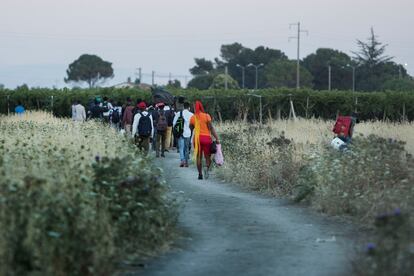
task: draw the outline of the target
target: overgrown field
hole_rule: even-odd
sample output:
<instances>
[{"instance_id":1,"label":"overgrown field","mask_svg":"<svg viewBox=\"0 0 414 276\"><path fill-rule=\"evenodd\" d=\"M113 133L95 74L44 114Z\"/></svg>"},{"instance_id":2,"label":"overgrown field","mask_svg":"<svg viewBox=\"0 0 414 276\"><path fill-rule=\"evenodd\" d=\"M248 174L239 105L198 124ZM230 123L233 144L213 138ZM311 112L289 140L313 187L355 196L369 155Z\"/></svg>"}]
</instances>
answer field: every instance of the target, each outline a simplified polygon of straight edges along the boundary
<instances>
[{"instance_id":1,"label":"overgrown field","mask_svg":"<svg viewBox=\"0 0 414 276\"><path fill-rule=\"evenodd\" d=\"M57 119L46 113L29 113L24 116L0 117L0 275L111 275L119 261L158 250L168 242L173 232L177 215L174 202L166 197L166 187L161 175L161 171L153 165L150 160L140 154L135 147L114 131L97 123L76 124L69 120Z\"/></svg>"},{"instance_id":2,"label":"overgrown field","mask_svg":"<svg viewBox=\"0 0 414 276\"><path fill-rule=\"evenodd\" d=\"M264 121L270 117L276 118L280 115L283 119L289 116L291 106L289 101L292 100L297 115L304 118L309 118L313 117L327 119L335 119L338 112L342 114L349 114L354 111L359 111L359 118L366 120L372 120L376 119L398 121L405 120L414 120L414 91L398 92L372 92L368 93L347 91L317 91L306 89L301 90L280 88L281 89L265 89L256 91L242 90L207 90L203 91L183 89L179 89L170 91L176 96L185 96L190 103L197 99L202 100L208 112L216 118L224 121L229 120L246 119L250 121L259 120L261 110ZM116 101L125 102L126 98L130 97L135 100L140 99L151 102L151 92L134 89L115 89L111 88L93 89L51 89L35 88L31 89L22 88L15 90L0 90L0 114L7 114L8 110L13 111L16 104L21 101L27 109L52 111L58 117L71 117L71 105L74 100L80 100L85 106L96 96L106 96ZM262 102L262 109L259 107Z\"/></svg>"},{"instance_id":3,"label":"overgrown field","mask_svg":"<svg viewBox=\"0 0 414 276\"><path fill-rule=\"evenodd\" d=\"M218 171L221 177L252 189L281 196L287 196L297 201L306 201L317 209L327 213L353 216L365 225L375 225L375 233L367 248L366 258L361 258L357 266L358 273L365 275L409 275L414 269L414 226L412 214L414 210L414 125L409 123L399 124L376 122L368 122L356 125L353 144L347 152L335 151L329 144L333 136L331 130L334 122L317 120L300 120L296 122L290 121L273 121L263 127L237 122L222 124L218 126L227 165Z\"/></svg>"}]
</instances>

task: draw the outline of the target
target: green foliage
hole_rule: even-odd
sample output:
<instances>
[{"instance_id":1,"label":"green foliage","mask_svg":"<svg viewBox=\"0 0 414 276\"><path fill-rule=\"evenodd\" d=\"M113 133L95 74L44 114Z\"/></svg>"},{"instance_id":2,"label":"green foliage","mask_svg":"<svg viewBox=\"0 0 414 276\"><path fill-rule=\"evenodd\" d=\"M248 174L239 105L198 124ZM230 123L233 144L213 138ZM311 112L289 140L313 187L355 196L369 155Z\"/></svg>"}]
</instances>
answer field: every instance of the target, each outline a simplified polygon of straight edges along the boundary
<instances>
[{"instance_id":1,"label":"green foliage","mask_svg":"<svg viewBox=\"0 0 414 276\"><path fill-rule=\"evenodd\" d=\"M402 79L391 79L385 83L384 82L383 89L383 90L388 91L414 91L414 80L411 78L406 78Z\"/></svg>"},{"instance_id":2,"label":"green foliage","mask_svg":"<svg viewBox=\"0 0 414 276\"><path fill-rule=\"evenodd\" d=\"M102 60L99 56L85 54L80 56L77 60L70 64L67 70L67 78L65 78L65 82L86 82L90 88L95 87L98 83L103 81L114 76L113 72L112 63Z\"/></svg>"},{"instance_id":3,"label":"green foliage","mask_svg":"<svg viewBox=\"0 0 414 276\"><path fill-rule=\"evenodd\" d=\"M179 89L183 88L181 86L181 82L178 80L176 79L172 81L169 81L166 87L168 89Z\"/></svg>"},{"instance_id":4,"label":"green foliage","mask_svg":"<svg viewBox=\"0 0 414 276\"><path fill-rule=\"evenodd\" d=\"M209 89L213 82L215 76L210 74L206 74L208 75L200 75L196 76L192 79L190 81L188 84L188 87L191 88L199 90L205 90Z\"/></svg>"},{"instance_id":5,"label":"green foliage","mask_svg":"<svg viewBox=\"0 0 414 276\"><path fill-rule=\"evenodd\" d=\"M414 268L414 255L412 251L413 240L412 232L413 226L410 221L410 215L406 212L404 213L398 208L391 212L382 214L377 216L374 223L375 227L374 234L371 241L366 246L359 259L355 264L355 270L358 275L399 275L406 276L411 275Z\"/></svg>"},{"instance_id":6,"label":"green foliage","mask_svg":"<svg viewBox=\"0 0 414 276\"><path fill-rule=\"evenodd\" d=\"M227 85L228 89L238 89L239 87L238 83L229 75L222 74L218 74L214 79L210 87L210 89L224 89L226 80L227 80Z\"/></svg>"},{"instance_id":7,"label":"green foliage","mask_svg":"<svg viewBox=\"0 0 414 276\"><path fill-rule=\"evenodd\" d=\"M406 117L409 121L414 119L414 91L396 92L385 92L367 93L347 91L317 91L306 89L299 90L282 88L278 89L265 89L254 92L262 97L264 119L270 113L274 118L279 107L283 117L288 117L290 108L289 99L292 98L297 115L301 117L313 117L328 119L334 119L338 113L343 114L350 114L356 109L361 120L382 119L397 121L402 119L404 103L406 110ZM124 102L128 96L134 99L138 98L151 102L151 92L135 89L112 89L114 88L61 90L53 89L35 89L26 90L0 90L0 113L7 114L7 107L12 111L19 100L29 110L48 110L60 117L69 117L71 113L71 105L74 100L78 99L87 107L89 101L93 100L96 96L106 96L116 101ZM248 95L251 91L243 90L209 90L201 91L193 89L180 90L172 89L172 93L177 96L183 96L191 102L197 99L202 100L209 113L217 119L230 120L240 117L241 112L246 114L248 120L257 120L259 112L259 99ZM53 96L53 109L51 96Z\"/></svg>"},{"instance_id":8,"label":"green foliage","mask_svg":"<svg viewBox=\"0 0 414 276\"><path fill-rule=\"evenodd\" d=\"M269 64L265 68L265 77L267 81L267 86L272 87L279 87L296 88L296 79L297 67L296 62L292 61L285 60L279 61L276 60ZM302 66L300 68L301 82L301 86L304 87L312 88L313 85L312 80L312 76L310 72Z\"/></svg>"},{"instance_id":9,"label":"green foliage","mask_svg":"<svg viewBox=\"0 0 414 276\"><path fill-rule=\"evenodd\" d=\"M404 144L393 140L389 140L371 135L366 138L356 137L348 151L342 152L333 149L327 148L321 152L315 152L309 158L305 173L300 175L299 183L302 187L307 184L307 190L312 191L309 195L313 204L323 211L338 214L345 213L360 217L373 217L377 214L398 207L406 209L412 208L411 204L413 197L410 185L414 179L414 163L411 156L405 153Z\"/></svg>"},{"instance_id":10,"label":"green foliage","mask_svg":"<svg viewBox=\"0 0 414 276\"><path fill-rule=\"evenodd\" d=\"M161 171L152 165L150 160L140 155L136 148L112 130L93 122L77 125L68 120L58 120L51 117L32 113L27 117L1 118L0 131L0 270L1 275L110 275L119 261L131 254L145 254L162 246L171 236L176 218L174 205L165 196L165 185L161 178Z\"/></svg>"}]
</instances>

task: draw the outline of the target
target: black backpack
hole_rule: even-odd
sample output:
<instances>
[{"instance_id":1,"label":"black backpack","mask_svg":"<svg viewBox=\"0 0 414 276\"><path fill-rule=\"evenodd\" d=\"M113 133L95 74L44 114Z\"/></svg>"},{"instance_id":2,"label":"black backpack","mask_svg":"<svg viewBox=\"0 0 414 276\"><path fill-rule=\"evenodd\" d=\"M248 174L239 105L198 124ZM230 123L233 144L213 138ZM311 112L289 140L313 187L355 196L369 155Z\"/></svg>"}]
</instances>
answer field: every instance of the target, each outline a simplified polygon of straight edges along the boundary
<instances>
[{"instance_id":1,"label":"black backpack","mask_svg":"<svg viewBox=\"0 0 414 276\"><path fill-rule=\"evenodd\" d=\"M112 118L111 116L112 123L117 124L120 122L120 114L118 110L119 109L113 109L112 112Z\"/></svg>"},{"instance_id":2,"label":"black backpack","mask_svg":"<svg viewBox=\"0 0 414 276\"><path fill-rule=\"evenodd\" d=\"M183 134L184 130L184 123L185 121L183 115L183 111L180 112L180 116L177 120L174 126L173 127L173 133L176 138L180 138Z\"/></svg>"},{"instance_id":3,"label":"black backpack","mask_svg":"<svg viewBox=\"0 0 414 276\"><path fill-rule=\"evenodd\" d=\"M140 112L141 116L138 123L138 135L144 137L150 137L152 132L152 125L150 117L150 116L149 112L146 116L141 113Z\"/></svg>"}]
</instances>

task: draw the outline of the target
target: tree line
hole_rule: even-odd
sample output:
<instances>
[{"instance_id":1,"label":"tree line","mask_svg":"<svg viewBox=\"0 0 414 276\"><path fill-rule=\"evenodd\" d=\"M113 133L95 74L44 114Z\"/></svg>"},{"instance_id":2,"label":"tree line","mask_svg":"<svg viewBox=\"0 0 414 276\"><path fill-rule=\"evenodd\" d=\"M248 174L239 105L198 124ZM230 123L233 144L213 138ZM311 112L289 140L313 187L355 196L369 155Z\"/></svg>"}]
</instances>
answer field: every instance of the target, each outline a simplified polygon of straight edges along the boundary
<instances>
[{"instance_id":1,"label":"tree line","mask_svg":"<svg viewBox=\"0 0 414 276\"><path fill-rule=\"evenodd\" d=\"M380 42L373 29L371 29L370 37L365 41L357 40L358 51L353 52L353 57L338 50L327 48L320 48L300 61L301 87L318 90L328 90L330 81L332 89L339 90L378 91L391 90L403 91L414 90L414 79L408 75L405 67L393 61L393 57L385 55L387 45ZM224 88L224 84L227 77L227 85L229 89L245 88L252 89L256 87L256 65L257 67L257 85L259 89L268 88L296 88L296 60L291 60L280 50L260 46L255 49L248 48L237 42L232 44L222 45L220 51L220 57L213 60L208 60L204 58L195 58L195 65L189 70L194 78L189 82L188 87L202 90L213 88ZM227 67L228 73L224 74ZM329 74L332 79L329 81Z\"/></svg>"}]
</instances>

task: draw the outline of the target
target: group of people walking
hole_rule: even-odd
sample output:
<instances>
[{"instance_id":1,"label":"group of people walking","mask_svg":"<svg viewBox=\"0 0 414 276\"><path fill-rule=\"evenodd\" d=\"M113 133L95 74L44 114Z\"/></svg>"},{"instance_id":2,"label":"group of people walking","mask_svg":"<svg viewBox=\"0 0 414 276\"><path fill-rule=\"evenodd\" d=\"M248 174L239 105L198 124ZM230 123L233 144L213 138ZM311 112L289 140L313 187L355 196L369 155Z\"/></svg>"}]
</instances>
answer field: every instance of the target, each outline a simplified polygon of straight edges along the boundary
<instances>
[{"instance_id":1,"label":"group of people walking","mask_svg":"<svg viewBox=\"0 0 414 276\"><path fill-rule=\"evenodd\" d=\"M207 178L211 167L211 150L214 138L216 144L220 144L218 136L213 126L211 116L205 112L203 105L200 101L196 101L193 106L188 102L184 102L173 106L169 106L162 102L152 105L147 104L146 102L139 99L134 103L129 97L124 104L118 102L115 104L109 99L105 97L101 100L97 98L90 105L87 112L78 100L72 106L72 117L74 121L84 121L90 119L98 120L107 123L128 137L132 138L139 149L148 154L151 148L155 153L156 158L162 157L174 147L176 147L180 155L180 159L179 166L183 168L189 167L191 150L193 150L193 159L197 166L198 172L198 179ZM202 161L203 155L205 160L205 167L203 172Z\"/></svg>"}]
</instances>

